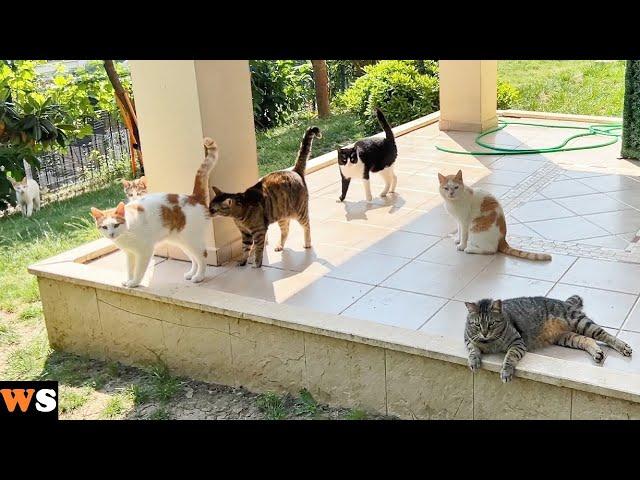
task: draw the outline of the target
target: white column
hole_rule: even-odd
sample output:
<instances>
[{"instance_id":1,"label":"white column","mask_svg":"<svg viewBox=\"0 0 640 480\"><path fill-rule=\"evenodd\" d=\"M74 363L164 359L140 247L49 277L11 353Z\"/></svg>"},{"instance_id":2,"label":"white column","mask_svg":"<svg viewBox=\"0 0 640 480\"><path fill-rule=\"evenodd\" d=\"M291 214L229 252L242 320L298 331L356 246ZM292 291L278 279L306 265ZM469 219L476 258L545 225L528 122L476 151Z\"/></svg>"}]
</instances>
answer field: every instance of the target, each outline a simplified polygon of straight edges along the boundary
<instances>
[{"instance_id":1,"label":"white column","mask_svg":"<svg viewBox=\"0 0 640 480\"><path fill-rule=\"evenodd\" d=\"M210 184L231 192L243 191L258 180L257 155L252 103L249 66L248 61L130 61L135 102L148 184L150 192L188 193L192 191L195 174L203 159L202 137L209 136L216 141L220 149L219 161L210 178ZM240 233L230 219L216 218L208 235L208 262L217 265L225 262L241 251ZM179 249L165 247L156 253L186 259Z\"/></svg>"},{"instance_id":2,"label":"white column","mask_svg":"<svg viewBox=\"0 0 640 480\"><path fill-rule=\"evenodd\" d=\"M439 65L440 97L440 130L451 130L481 132L497 125L496 107L497 103L497 60L440 60Z\"/></svg>"}]
</instances>

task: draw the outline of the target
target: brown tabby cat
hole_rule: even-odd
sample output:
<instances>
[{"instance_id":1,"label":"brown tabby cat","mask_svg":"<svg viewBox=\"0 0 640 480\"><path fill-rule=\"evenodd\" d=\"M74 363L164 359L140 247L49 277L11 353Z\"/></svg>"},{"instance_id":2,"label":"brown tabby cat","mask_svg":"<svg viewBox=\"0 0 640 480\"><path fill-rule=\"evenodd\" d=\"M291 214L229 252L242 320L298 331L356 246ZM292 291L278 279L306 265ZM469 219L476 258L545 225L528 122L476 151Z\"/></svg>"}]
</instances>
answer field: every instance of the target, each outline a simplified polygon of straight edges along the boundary
<instances>
[{"instance_id":1,"label":"brown tabby cat","mask_svg":"<svg viewBox=\"0 0 640 480\"><path fill-rule=\"evenodd\" d=\"M304 229L304 248L311 248L311 241L308 208L309 197L304 174L314 138L323 138L318 127L311 127L306 130L293 171L279 171L268 174L257 183L242 193L226 193L213 186L215 196L210 203L209 210L212 216L220 216L231 217L242 234L243 248L242 258L238 262L238 266L245 266L252 248L255 250L254 268L262 267L263 253L268 226L277 221L281 231L281 240L274 250L281 251L288 235L290 219L296 219Z\"/></svg>"}]
</instances>

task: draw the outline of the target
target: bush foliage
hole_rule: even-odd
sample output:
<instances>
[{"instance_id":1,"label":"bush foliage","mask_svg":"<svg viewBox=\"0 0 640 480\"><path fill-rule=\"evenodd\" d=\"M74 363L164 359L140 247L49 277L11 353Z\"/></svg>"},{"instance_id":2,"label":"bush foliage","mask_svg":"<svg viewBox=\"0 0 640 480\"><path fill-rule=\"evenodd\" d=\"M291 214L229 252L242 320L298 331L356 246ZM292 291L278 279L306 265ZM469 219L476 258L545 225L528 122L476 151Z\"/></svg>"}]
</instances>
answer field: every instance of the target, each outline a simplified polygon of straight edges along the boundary
<instances>
[{"instance_id":1,"label":"bush foliage","mask_svg":"<svg viewBox=\"0 0 640 480\"><path fill-rule=\"evenodd\" d=\"M374 111L376 107L381 108L390 124L395 125L410 121L438 110L439 106L439 84L435 74L437 70L437 65L429 65L429 74L418 71L418 61L386 60L364 67L365 75L357 79L339 98L337 103L356 115L364 125L368 135L380 130Z\"/></svg>"}]
</instances>

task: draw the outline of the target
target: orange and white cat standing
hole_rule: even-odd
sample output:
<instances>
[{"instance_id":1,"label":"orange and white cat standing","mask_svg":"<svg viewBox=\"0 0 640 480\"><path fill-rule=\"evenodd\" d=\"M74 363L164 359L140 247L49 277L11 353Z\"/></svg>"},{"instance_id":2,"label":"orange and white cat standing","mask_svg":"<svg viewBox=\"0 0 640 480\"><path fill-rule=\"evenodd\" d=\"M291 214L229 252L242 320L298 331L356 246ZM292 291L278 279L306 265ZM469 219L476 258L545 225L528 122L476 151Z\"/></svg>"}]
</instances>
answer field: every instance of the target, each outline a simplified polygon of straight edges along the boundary
<instances>
[{"instance_id":1,"label":"orange and white cat standing","mask_svg":"<svg viewBox=\"0 0 640 480\"><path fill-rule=\"evenodd\" d=\"M122 285L128 287L137 287L141 282L157 244L163 240L179 246L192 261L191 269L184 275L185 279L195 283L203 281L206 268L206 230L211 221L208 209L208 181L210 173L218 159L218 149L216 144L211 138L204 138L205 158L196 175L192 195L181 194L151 193L126 205L122 201L114 210L102 211L96 208L91 208L91 213L101 234L115 243L126 254L127 278Z\"/></svg>"},{"instance_id":2,"label":"orange and white cat standing","mask_svg":"<svg viewBox=\"0 0 640 480\"><path fill-rule=\"evenodd\" d=\"M498 251L507 255L533 260L546 261L551 260L551 256L547 254L527 252L509 246L506 239L506 223L503 210L498 200L488 192L464 185L461 169L454 175L443 175L438 173L440 185L440 193L444 200L446 211L457 220L458 228L456 242L458 250L471 254L494 254Z\"/></svg>"}]
</instances>

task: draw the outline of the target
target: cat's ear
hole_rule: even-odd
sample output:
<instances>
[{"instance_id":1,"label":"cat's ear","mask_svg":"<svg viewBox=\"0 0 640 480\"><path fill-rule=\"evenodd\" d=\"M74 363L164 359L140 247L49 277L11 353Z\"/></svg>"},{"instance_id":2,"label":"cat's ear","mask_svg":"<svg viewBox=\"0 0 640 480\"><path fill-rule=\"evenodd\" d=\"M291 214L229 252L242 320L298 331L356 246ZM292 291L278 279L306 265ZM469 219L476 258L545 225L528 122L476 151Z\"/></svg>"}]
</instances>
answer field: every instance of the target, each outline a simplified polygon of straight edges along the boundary
<instances>
[{"instance_id":1,"label":"cat's ear","mask_svg":"<svg viewBox=\"0 0 640 480\"><path fill-rule=\"evenodd\" d=\"M438 178L441 185L444 185L442 184L446 183L446 177L440 173L438 173Z\"/></svg>"},{"instance_id":2,"label":"cat's ear","mask_svg":"<svg viewBox=\"0 0 640 480\"><path fill-rule=\"evenodd\" d=\"M492 302L491 309L493 312L500 313L502 310L502 304L501 300L496 300Z\"/></svg>"},{"instance_id":3,"label":"cat's ear","mask_svg":"<svg viewBox=\"0 0 640 480\"><path fill-rule=\"evenodd\" d=\"M92 217L96 220L99 220L105 216L105 214L100 210L94 207L91 207L91 213Z\"/></svg>"},{"instance_id":4,"label":"cat's ear","mask_svg":"<svg viewBox=\"0 0 640 480\"><path fill-rule=\"evenodd\" d=\"M462 177L462 170L459 170L456 175L455 178L456 181L461 182L462 182L463 178Z\"/></svg>"},{"instance_id":5,"label":"cat's ear","mask_svg":"<svg viewBox=\"0 0 640 480\"><path fill-rule=\"evenodd\" d=\"M125 215L125 204L124 202L120 202L116 208L115 211L115 215L122 217L126 216Z\"/></svg>"},{"instance_id":6,"label":"cat's ear","mask_svg":"<svg viewBox=\"0 0 640 480\"><path fill-rule=\"evenodd\" d=\"M221 190L214 186L211 187L211 188L215 195L216 196L220 195L222 192Z\"/></svg>"},{"instance_id":7,"label":"cat's ear","mask_svg":"<svg viewBox=\"0 0 640 480\"><path fill-rule=\"evenodd\" d=\"M15 181L11 176L7 175L7 178L10 182L14 188L15 188L18 183L18 182Z\"/></svg>"},{"instance_id":8,"label":"cat's ear","mask_svg":"<svg viewBox=\"0 0 640 480\"><path fill-rule=\"evenodd\" d=\"M477 313L478 311L478 305L472 302L465 302L465 305L470 313Z\"/></svg>"},{"instance_id":9,"label":"cat's ear","mask_svg":"<svg viewBox=\"0 0 640 480\"><path fill-rule=\"evenodd\" d=\"M127 181L129 180L123 179L122 180L122 185L126 188L128 188L129 187L131 182Z\"/></svg>"},{"instance_id":10,"label":"cat's ear","mask_svg":"<svg viewBox=\"0 0 640 480\"><path fill-rule=\"evenodd\" d=\"M146 188L147 187L146 176L142 176L139 180L139 182L142 186Z\"/></svg>"}]
</instances>

